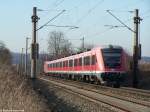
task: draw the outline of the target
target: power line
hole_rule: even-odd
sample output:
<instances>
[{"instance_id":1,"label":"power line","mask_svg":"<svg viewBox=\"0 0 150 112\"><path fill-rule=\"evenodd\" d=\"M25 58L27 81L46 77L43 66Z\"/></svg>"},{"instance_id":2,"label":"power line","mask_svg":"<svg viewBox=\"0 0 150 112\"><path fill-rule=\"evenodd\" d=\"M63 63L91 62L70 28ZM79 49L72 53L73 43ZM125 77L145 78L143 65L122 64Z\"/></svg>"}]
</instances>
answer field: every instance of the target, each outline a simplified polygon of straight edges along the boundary
<instances>
[{"instance_id":1,"label":"power line","mask_svg":"<svg viewBox=\"0 0 150 112\"><path fill-rule=\"evenodd\" d=\"M94 10L101 4L105 1L104 0L100 0L99 2L94 5L91 9L89 9L87 13L80 18L77 22L78 23L82 22L90 13Z\"/></svg>"},{"instance_id":2,"label":"power line","mask_svg":"<svg viewBox=\"0 0 150 112\"><path fill-rule=\"evenodd\" d=\"M62 13L66 11L64 10L62 11L54 17L44 24L35 31L37 31L41 29L47 25L52 21L62 14Z\"/></svg>"},{"instance_id":3,"label":"power line","mask_svg":"<svg viewBox=\"0 0 150 112\"><path fill-rule=\"evenodd\" d=\"M64 0L62 0L57 4L56 3L55 7L59 6L60 4L64 2Z\"/></svg>"},{"instance_id":4,"label":"power line","mask_svg":"<svg viewBox=\"0 0 150 112\"><path fill-rule=\"evenodd\" d=\"M148 10L141 14L142 15L146 15L144 14L150 13L150 9Z\"/></svg>"},{"instance_id":5,"label":"power line","mask_svg":"<svg viewBox=\"0 0 150 112\"><path fill-rule=\"evenodd\" d=\"M114 15L108 10L105 10L111 15L123 25L131 31L135 33L135 31L133 30L123 22L117 17Z\"/></svg>"},{"instance_id":6,"label":"power line","mask_svg":"<svg viewBox=\"0 0 150 112\"><path fill-rule=\"evenodd\" d=\"M36 10L40 12L44 12L57 11L63 11L61 10L50 9L48 10L42 9L38 9Z\"/></svg>"},{"instance_id":7,"label":"power line","mask_svg":"<svg viewBox=\"0 0 150 112\"><path fill-rule=\"evenodd\" d=\"M80 23L81 22L94 10L101 4L105 1L104 0L100 0L99 2L95 4L92 8L88 10L88 12L79 19L77 20L76 24ZM72 30L70 29L69 29L65 32L67 33Z\"/></svg>"},{"instance_id":8,"label":"power line","mask_svg":"<svg viewBox=\"0 0 150 112\"><path fill-rule=\"evenodd\" d=\"M49 9L50 6L49 5L47 9L37 9L37 11L42 12L46 12L44 15L49 15L47 14L53 11L58 11L56 12L61 11L63 10L55 10L56 6L57 7L65 1L63 0L61 0L57 5L56 3L55 8L53 5L53 8ZM58 0L54 1L57 2L57 1ZM43 16L45 17L47 16ZM54 3L53 2L53 4L54 4Z\"/></svg>"},{"instance_id":9,"label":"power line","mask_svg":"<svg viewBox=\"0 0 150 112\"><path fill-rule=\"evenodd\" d=\"M126 8L126 9L132 6L135 6L140 4L140 3L144 1L145 0L139 0L134 3L128 4L127 4L124 6L119 8L123 8L121 9Z\"/></svg>"},{"instance_id":10,"label":"power line","mask_svg":"<svg viewBox=\"0 0 150 112\"><path fill-rule=\"evenodd\" d=\"M134 13L134 11L126 10L108 10L112 12L116 12L119 13L117 12L124 13Z\"/></svg>"},{"instance_id":11,"label":"power line","mask_svg":"<svg viewBox=\"0 0 150 112\"><path fill-rule=\"evenodd\" d=\"M60 27L67 27L71 29L80 28L76 26L63 25L47 25L45 26L49 26Z\"/></svg>"},{"instance_id":12,"label":"power line","mask_svg":"<svg viewBox=\"0 0 150 112\"><path fill-rule=\"evenodd\" d=\"M90 35L90 37L98 35L100 35L104 34L109 31L115 28L116 27L111 27L109 28L108 28L102 32L98 32L92 35Z\"/></svg>"},{"instance_id":13,"label":"power line","mask_svg":"<svg viewBox=\"0 0 150 112\"><path fill-rule=\"evenodd\" d=\"M150 17L150 14L144 17L143 16L143 20L144 20Z\"/></svg>"}]
</instances>

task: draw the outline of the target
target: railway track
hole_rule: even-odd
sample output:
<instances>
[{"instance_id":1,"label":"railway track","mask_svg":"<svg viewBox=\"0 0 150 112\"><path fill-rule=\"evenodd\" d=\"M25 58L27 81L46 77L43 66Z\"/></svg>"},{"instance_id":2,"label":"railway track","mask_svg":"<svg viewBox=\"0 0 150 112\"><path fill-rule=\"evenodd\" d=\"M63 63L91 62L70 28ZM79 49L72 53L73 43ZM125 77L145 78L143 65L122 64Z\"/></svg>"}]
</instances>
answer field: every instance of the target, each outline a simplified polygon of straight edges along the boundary
<instances>
[{"instance_id":1,"label":"railway track","mask_svg":"<svg viewBox=\"0 0 150 112\"><path fill-rule=\"evenodd\" d=\"M142 93L148 95L149 95L150 98L150 91L148 90L137 89L133 88L125 87L121 87L121 89L129 91L132 91L138 93Z\"/></svg>"},{"instance_id":2,"label":"railway track","mask_svg":"<svg viewBox=\"0 0 150 112\"><path fill-rule=\"evenodd\" d=\"M100 92L106 92L111 94L112 95L117 95L119 98L119 96L134 102L134 98L135 99L139 100L139 102L144 101L150 102L150 96L149 91L145 90L130 88L125 87L119 88L115 88L104 86L97 85L83 82L78 81L74 81L70 80L62 79L57 78L58 81L58 79L62 81L63 80L66 82L77 85L81 86L82 85L85 89L85 87L89 89L90 89L94 90L93 89ZM47 77L50 78L55 78L53 77Z\"/></svg>"},{"instance_id":3,"label":"railway track","mask_svg":"<svg viewBox=\"0 0 150 112\"><path fill-rule=\"evenodd\" d=\"M73 83L69 83L65 81L59 80L57 80L53 78L40 77L40 79L50 83L56 84L55 85L73 93L85 98L88 100L92 101L96 103L102 103L106 105L108 105L114 108L115 108L120 111L127 112L150 112L150 103L145 101L135 100L137 99L132 100L125 98L127 97L122 97L118 95L118 96L111 93L111 94L105 91L104 93L104 91L100 91L95 89L89 88L80 85L74 82L74 85Z\"/></svg>"}]
</instances>

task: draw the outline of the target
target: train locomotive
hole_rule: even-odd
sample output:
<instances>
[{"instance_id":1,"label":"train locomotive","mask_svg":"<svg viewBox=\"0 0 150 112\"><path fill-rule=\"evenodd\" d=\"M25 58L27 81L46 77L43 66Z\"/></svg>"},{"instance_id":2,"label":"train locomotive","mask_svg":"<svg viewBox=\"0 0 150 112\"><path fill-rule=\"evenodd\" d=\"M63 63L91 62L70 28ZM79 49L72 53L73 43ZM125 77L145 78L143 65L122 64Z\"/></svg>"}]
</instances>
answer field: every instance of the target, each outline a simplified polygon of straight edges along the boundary
<instances>
[{"instance_id":1,"label":"train locomotive","mask_svg":"<svg viewBox=\"0 0 150 112\"><path fill-rule=\"evenodd\" d=\"M123 81L125 77L126 73L126 54L122 47L118 46L114 46L110 45L107 46L97 47L87 51L81 53L58 59L51 61L45 61L44 64L44 72L48 75L54 76L71 79L78 80L86 81L98 84L105 85L111 85L118 88Z\"/></svg>"}]
</instances>

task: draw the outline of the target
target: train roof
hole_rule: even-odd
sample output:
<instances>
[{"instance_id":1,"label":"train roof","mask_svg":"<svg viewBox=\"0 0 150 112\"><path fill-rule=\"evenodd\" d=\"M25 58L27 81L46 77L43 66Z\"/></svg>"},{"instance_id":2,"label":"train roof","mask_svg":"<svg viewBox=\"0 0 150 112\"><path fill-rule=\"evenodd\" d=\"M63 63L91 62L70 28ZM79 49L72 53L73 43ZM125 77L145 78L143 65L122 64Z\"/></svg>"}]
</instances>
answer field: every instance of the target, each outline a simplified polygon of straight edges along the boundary
<instances>
[{"instance_id":1,"label":"train roof","mask_svg":"<svg viewBox=\"0 0 150 112\"><path fill-rule=\"evenodd\" d=\"M75 57L76 56L83 56L83 55L91 53L91 52L94 53L94 51L101 49L103 49L107 48L105 49L109 48L122 49L122 47L117 45L105 45L101 46L95 47L91 49L89 49L86 51L77 53L66 57L57 59L50 61L45 61L49 63L57 62L61 60L62 61L71 59Z\"/></svg>"},{"instance_id":2,"label":"train roof","mask_svg":"<svg viewBox=\"0 0 150 112\"><path fill-rule=\"evenodd\" d=\"M122 47L118 45L104 45L99 47L102 49L107 48L113 48L118 49L122 49Z\"/></svg>"}]
</instances>

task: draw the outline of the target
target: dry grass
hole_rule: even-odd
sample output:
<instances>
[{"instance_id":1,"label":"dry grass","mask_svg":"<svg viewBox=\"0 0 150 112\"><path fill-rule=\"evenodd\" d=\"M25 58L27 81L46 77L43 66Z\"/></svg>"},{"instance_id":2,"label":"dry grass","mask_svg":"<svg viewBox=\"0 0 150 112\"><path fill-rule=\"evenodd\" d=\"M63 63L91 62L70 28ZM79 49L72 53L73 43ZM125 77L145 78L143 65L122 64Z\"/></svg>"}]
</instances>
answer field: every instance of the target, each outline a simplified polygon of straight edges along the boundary
<instances>
[{"instance_id":1,"label":"dry grass","mask_svg":"<svg viewBox=\"0 0 150 112\"><path fill-rule=\"evenodd\" d=\"M150 63L140 63L139 65L139 69L142 71L150 71Z\"/></svg>"},{"instance_id":2,"label":"dry grass","mask_svg":"<svg viewBox=\"0 0 150 112\"><path fill-rule=\"evenodd\" d=\"M4 109L8 110L6 109L20 110L24 110L24 112L48 112L50 111L48 106L46 105L46 101L42 97L37 94L36 93L33 89L28 83L27 78L23 77L19 75L14 71L12 67L4 66L5 65L1 66L0 67L0 110Z\"/></svg>"}]
</instances>

